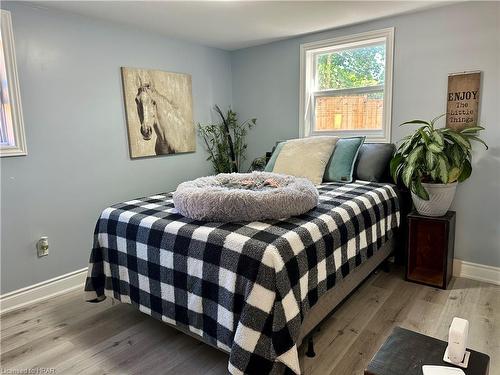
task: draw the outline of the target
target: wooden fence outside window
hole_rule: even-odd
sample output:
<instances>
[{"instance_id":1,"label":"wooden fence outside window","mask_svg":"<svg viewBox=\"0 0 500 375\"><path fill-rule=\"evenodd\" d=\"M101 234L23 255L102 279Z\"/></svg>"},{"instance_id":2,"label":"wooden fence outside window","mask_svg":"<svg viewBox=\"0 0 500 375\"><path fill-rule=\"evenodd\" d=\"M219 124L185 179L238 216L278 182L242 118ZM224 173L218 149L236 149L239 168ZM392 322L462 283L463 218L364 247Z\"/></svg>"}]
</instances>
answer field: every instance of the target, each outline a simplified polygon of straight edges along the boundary
<instances>
[{"instance_id":1,"label":"wooden fence outside window","mask_svg":"<svg viewBox=\"0 0 500 375\"><path fill-rule=\"evenodd\" d=\"M343 130L362 129L382 129L383 113L383 99L377 99L369 98L368 95L354 95L352 96L340 96L320 97L316 98L315 113L316 117L315 122L315 131Z\"/></svg>"}]
</instances>

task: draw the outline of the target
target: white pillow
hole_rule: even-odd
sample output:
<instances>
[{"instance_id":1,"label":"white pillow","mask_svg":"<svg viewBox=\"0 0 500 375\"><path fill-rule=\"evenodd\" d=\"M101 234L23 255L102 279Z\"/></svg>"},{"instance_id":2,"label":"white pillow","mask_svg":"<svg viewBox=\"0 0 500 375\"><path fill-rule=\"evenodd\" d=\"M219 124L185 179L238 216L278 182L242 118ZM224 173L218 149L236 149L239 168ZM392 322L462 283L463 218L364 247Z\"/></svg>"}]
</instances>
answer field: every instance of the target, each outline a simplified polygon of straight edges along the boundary
<instances>
[{"instance_id":1,"label":"white pillow","mask_svg":"<svg viewBox=\"0 0 500 375\"><path fill-rule=\"evenodd\" d=\"M321 184L325 170L339 137L331 136L317 136L306 138L289 140L283 146L276 160L273 170L274 173L284 174L299 177L304 177L309 179L315 184Z\"/></svg>"}]
</instances>

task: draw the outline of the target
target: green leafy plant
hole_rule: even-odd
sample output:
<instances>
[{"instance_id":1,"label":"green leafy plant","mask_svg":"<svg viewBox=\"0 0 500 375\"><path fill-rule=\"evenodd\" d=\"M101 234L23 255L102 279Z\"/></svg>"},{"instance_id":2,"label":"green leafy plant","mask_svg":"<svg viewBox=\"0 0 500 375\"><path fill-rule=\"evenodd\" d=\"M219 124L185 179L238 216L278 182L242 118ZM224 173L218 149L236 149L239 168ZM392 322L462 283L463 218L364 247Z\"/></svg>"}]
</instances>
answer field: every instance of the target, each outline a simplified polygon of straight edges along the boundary
<instances>
[{"instance_id":1,"label":"green leafy plant","mask_svg":"<svg viewBox=\"0 0 500 375\"><path fill-rule=\"evenodd\" d=\"M248 172L257 171L264 171L265 168L267 163L267 159L265 155L263 156L257 157L257 158L253 160L248 171Z\"/></svg>"},{"instance_id":2,"label":"green leafy plant","mask_svg":"<svg viewBox=\"0 0 500 375\"><path fill-rule=\"evenodd\" d=\"M478 126L470 127L459 131L455 131L449 128L435 128L435 123L445 115L443 114L430 121L420 120L405 121L402 125L422 125L414 133L403 138L397 150L390 163L390 170L392 177L396 183L400 180L415 194L423 199L428 200L429 196L422 183L445 183L461 182L470 177L472 171L471 160L471 141L478 141L488 148L485 142L479 138L478 133L485 128Z\"/></svg>"},{"instance_id":3,"label":"green leafy plant","mask_svg":"<svg viewBox=\"0 0 500 375\"><path fill-rule=\"evenodd\" d=\"M385 77L385 46L379 45L375 46L344 50L319 55L317 59L317 73L319 89L327 89L369 86L383 84Z\"/></svg>"},{"instance_id":4,"label":"green leafy plant","mask_svg":"<svg viewBox=\"0 0 500 375\"><path fill-rule=\"evenodd\" d=\"M245 140L248 130L256 125L256 119L252 119L239 123L237 113L229 109L225 115L217 104L215 110L221 119L221 123L203 125L198 124L199 133L205 143L209 155L207 159L212 162L215 173L227 173L240 171L241 164L246 158L246 153L247 145Z\"/></svg>"}]
</instances>

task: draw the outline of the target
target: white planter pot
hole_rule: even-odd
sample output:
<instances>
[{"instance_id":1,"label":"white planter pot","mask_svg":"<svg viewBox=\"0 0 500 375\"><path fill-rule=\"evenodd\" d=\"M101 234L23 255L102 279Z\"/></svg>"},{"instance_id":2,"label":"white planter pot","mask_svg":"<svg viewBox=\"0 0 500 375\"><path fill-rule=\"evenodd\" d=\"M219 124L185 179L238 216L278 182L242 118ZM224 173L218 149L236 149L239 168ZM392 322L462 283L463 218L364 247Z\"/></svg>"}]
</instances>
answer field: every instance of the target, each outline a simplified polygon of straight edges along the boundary
<instances>
[{"instance_id":1,"label":"white planter pot","mask_svg":"<svg viewBox=\"0 0 500 375\"><path fill-rule=\"evenodd\" d=\"M444 216L450 207L454 197L457 185L457 181L450 184L422 183L423 186L429 194L429 200L424 200L420 198L412 192L412 199L418 213L425 216Z\"/></svg>"}]
</instances>

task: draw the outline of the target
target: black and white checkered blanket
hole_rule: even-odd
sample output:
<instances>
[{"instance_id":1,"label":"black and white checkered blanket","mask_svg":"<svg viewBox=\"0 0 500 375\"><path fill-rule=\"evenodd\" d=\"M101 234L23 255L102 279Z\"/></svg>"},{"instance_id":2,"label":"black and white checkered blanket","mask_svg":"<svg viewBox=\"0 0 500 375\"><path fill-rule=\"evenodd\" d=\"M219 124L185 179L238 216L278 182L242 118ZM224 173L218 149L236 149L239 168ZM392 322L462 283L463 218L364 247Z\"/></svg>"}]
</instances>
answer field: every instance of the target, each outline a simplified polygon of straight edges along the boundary
<instances>
[{"instance_id":1,"label":"black and white checkered blanket","mask_svg":"<svg viewBox=\"0 0 500 375\"><path fill-rule=\"evenodd\" d=\"M395 190L391 185L361 182L348 184L330 183L319 186L320 203L317 208L300 216L280 221L235 223L216 223L195 221L177 214L169 193L133 200L107 208L102 213L96 226L95 236L85 288L87 300L103 299L105 295L133 305L142 312L201 336L203 340L230 353L229 370L232 374L260 374L287 371L300 372L296 343L304 316L323 294L370 256L388 239L399 224L399 206Z\"/></svg>"}]
</instances>

